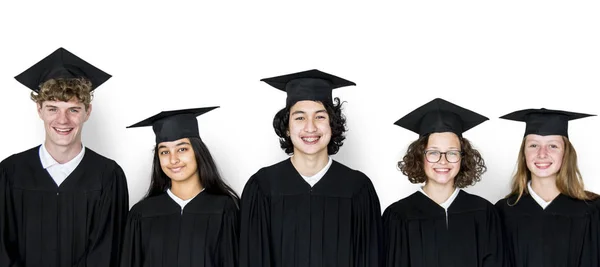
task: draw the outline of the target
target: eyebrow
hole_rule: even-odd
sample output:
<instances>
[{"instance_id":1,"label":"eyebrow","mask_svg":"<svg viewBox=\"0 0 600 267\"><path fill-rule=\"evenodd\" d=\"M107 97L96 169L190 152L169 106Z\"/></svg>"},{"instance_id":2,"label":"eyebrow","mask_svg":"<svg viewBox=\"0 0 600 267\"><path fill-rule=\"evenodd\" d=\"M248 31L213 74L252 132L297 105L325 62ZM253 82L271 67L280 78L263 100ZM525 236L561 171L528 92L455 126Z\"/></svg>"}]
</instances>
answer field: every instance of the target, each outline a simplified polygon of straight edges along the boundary
<instances>
[{"instance_id":1,"label":"eyebrow","mask_svg":"<svg viewBox=\"0 0 600 267\"><path fill-rule=\"evenodd\" d=\"M67 109L81 109L83 108L78 106L75 106L71 107L67 107ZM45 105L45 108L58 108L58 106L50 105Z\"/></svg>"},{"instance_id":2,"label":"eyebrow","mask_svg":"<svg viewBox=\"0 0 600 267\"><path fill-rule=\"evenodd\" d=\"M305 114L307 113L301 110L297 110L299 111L294 111L291 115L301 114ZM314 112L315 114L320 113L326 113L328 112L324 109L320 109L322 110L316 110L318 111Z\"/></svg>"},{"instance_id":3,"label":"eyebrow","mask_svg":"<svg viewBox=\"0 0 600 267\"><path fill-rule=\"evenodd\" d=\"M434 146L430 147L427 147L426 150L431 150L433 149L438 150L441 148ZM453 150L460 150L460 148L456 147L450 147L449 146L448 151Z\"/></svg>"},{"instance_id":4,"label":"eyebrow","mask_svg":"<svg viewBox=\"0 0 600 267\"><path fill-rule=\"evenodd\" d=\"M186 145L190 145L190 143L183 141L185 142L181 142L175 145L176 147L179 146ZM167 146L163 145L161 145L157 148L159 149L163 148L167 148Z\"/></svg>"}]
</instances>

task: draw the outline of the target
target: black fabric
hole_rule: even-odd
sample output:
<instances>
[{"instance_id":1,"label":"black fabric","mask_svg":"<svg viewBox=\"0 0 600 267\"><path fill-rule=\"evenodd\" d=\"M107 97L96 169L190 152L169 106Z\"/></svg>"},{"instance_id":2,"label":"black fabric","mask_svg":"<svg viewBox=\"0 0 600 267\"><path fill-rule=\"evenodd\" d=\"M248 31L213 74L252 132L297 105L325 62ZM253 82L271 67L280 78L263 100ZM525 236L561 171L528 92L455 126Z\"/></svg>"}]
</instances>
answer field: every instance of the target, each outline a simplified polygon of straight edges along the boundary
<instances>
[{"instance_id":1,"label":"black fabric","mask_svg":"<svg viewBox=\"0 0 600 267\"><path fill-rule=\"evenodd\" d=\"M461 190L448 209L448 213L439 205L419 191L389 206L385 211L383 217L385 262L384 267L494 267L508 266L503 244L501 222L495 207L485 199L465 192Z\"/></svg>"},{"instance_id":2,"label":"black fabric","mask_svg":"<svg viewBox=\"0 0 600 267\"><path fill-rule=\"evenodd\" d=\"M186 205L182 213L181 208L167 193L146 199L138 203L132 208L128 217L120 266L125 267L160 266L197 267L234 267L238 264L239 210L230 196L214 195L203 191Z\"/></svg>"},{"instance_id":3,"label":"black fabric","mask_svg":"<svg viewBox=\"0 0 600 267\"><path fill-rule=\"evenodd\" d=\"M59 187L43 167L39 158L39 146L12 156L0 163L2 202L0 208L0 217L2 221L0 253L0 266L42 266L46 267L99 266L117 266L121 240L129 205L128 200L128 190L125 176L120 166L113 161L102 156L87 148L81 162Z\"/></svg>"},{"instance_id":4,"label":"black fabric","mask_svg":"<svg viewBox=\"0 0 600 267\"><path fill-rule=\"evenodd\" d=\"M332 267L365 266L379 266L381 249L380 241L381 229L381 215L379 201L370 179L362 173L351 169L335 161L325 175L312 188L293 167L290 158L272 166L263 168L253 175L247 183L242 194L241 211L240 267L307 267L328 266Z\"/></svg>"},{"instance_id":5,"label":"black fabric","mask_svg":"<svg viewBox=\"0 0 600 267\"><path fill-rule=\"evenodd\" d=\"M600 252L597 240L600 229L598 213L591 202L574 199L562 194L557 196L544 210L529 194L525 194L515 205L516 196L500 200L496 205L503 222L506 234L506 243L513 266L518 267L533 266L556 267L600 267L598 260Z\"/></svg>"}]
</instances>

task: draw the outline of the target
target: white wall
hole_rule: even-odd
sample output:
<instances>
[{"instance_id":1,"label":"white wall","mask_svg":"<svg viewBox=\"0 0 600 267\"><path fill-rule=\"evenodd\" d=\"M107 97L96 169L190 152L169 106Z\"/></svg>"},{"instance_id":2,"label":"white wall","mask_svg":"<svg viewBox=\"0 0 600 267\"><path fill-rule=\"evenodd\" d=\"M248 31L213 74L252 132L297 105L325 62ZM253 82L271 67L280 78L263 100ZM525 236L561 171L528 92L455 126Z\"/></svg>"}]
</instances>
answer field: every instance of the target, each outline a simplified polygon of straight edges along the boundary
<instances>
[{"instance_id":1,"label":"white wall","mask_svg":"<svg viewBox=\"0 0 600 267\"><path fill-rule=\"evenodd\" d=\"M124 129L129 125L163 110L218 105L222 107L198 118L201 133L227 180L240 192L248 178L260 168L285 158L271 125L273 115L285 104L285 94L258 81L262 78L315 68L355 81L358 86L339 89L333 94L344 99L349 130L345 144L334 158L350 167L362 170L373 180L383 208L415 191L415 187L394 166L417 135L392 124L395 120L435 97L440 97L485 115L492 119L464 134L484 155L488 168L482 182L467 190L495 202L506 194L525 124L497 119L502 115L523 108L548 108L600 114L600 108L594 95L600 87L600 3L595 1L523 1L406 1L392 5L372 1L328 3L324 1L287 4L277 2L237 1L193 5L175 1L162 4L130 4L125 1L97 1L96 5L77 1L40 1L36 4L23 1L4 1L0 6L0 115L2 122L0 158L31 148L43 141L43 128L27 89L12 78L57 48L62 46L114 76L97 90L93 104L93 112L82 133L85 145L117 161L127 173L132 205L140 199L148 186L154 136L151 128ZM600 130L600 117L591 117L570 123L570 137L580 157L580 167L588 189L600 192L600 169L596 168L599 148L596 135Z\"/></svg>"}]
</instances>

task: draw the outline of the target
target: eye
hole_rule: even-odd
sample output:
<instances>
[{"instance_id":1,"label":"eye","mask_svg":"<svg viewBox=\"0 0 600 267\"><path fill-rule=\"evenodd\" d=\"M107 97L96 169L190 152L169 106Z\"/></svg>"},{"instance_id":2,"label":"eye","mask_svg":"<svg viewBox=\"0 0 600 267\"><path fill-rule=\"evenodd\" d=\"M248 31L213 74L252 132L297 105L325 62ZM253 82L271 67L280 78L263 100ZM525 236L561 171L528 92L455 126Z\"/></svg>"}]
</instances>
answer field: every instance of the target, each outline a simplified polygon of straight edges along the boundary
<instances>
[{"instance_id":1,"label":"eye","mask_svg":"<svg viewBox=\"0 0 600 267\"><path fill-rule=\"evenodd\" d=\"M534 148L538 147L537 146L537 144L531 144L527 147Z\"/></svg>"},{"instance_id":2,"label":"eye","mask_svg":"<svg viewBox=\"0 0 600 267\"><path fill-rule=\"evenodd\" d=\"M54 112L58 109L54 108L48 108L47 110L51 112Z\"/></svg>"},{"instance_id":3,"label":"eye","mask_svg":"<svg viewBox=\"0 0 600 267\"><path fill-rule=\"evenodd\" d=\"M160 151L159 154L161 155L165 155L169 153L169 151L167 150L162 150L164 151Z\"/></svg>"},{"instance_id":4,"label":"eye","mask_svg":"<svg viewBox=\"0 0 600 267\"><path fill-rule=\"evenodd\" d=\"M79 109L71 109L69 110L73 113L79 113Z\"/></svg>"},{"instance_id":5,"label":"eye","mask_svg":"<svg viewBox=\"0 0 600 267\"><path fill-rule=\"evenodd\" d=\"M184 152L188 151L188 148L183 147L178 150L180 152Z\"/></svg>"},{"instance_id":6,"label":"eye","mask_svg":"<svg viewBox=\"0 0 600 267\"><path fill-rule=\"evenodd\" d=\"M425 152L429 155L434 156L438 156L440 155L440 151L437 151L433 150L431 151L430 151Z\"/></svg>"},{"instance_id":7,"label":"eye","mask_svg":"<svg viewBox=\"0 0 600 267\"><path fill-rule=\"evenodd\" d=\"M452 156L456 156L460 155L460 151L449 151L448 150L447 155Z\"/></svg>"},{"instance_id":8,"label":"eye","mask_svg":"<svg viewBox=\"0 0 600 267\"><path fill-rule=\"evenodd\" d=\"M321 120L327 119L327 117L323 115L319 115L315 117L318 119Z\"/></svg>"},{"instance_id":9,"label":"eye","mask_svg":"<svg viewBox=\"0 0 600 267\"><path fill-rule=\"evenodd\" d=\"M550 147L550 148L557 149L559 148L559 146L555 144L551 144Z\"/></svg>"},{"instance_id":10,"label":"eye","mask_svg":"<svg viewBox=\"0 0 600 267\"><path fill-rule=\"evenodd\" d=\"M304 120L304 117L297 117L293 119L299 121L301 120Z\"/></svg>"}]
</instances>

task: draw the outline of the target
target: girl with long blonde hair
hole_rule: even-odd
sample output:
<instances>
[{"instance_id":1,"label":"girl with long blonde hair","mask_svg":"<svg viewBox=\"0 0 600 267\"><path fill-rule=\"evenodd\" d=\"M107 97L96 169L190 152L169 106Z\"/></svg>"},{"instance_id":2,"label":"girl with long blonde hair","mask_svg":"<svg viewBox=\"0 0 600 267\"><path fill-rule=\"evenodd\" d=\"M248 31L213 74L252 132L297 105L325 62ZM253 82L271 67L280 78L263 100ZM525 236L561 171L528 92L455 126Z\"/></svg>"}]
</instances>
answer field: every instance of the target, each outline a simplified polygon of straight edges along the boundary
<instances>
[{"instance_id":1,"label":"girl with long blonde hair","mask_svg":"<svg viewBox=\"0 0 600 267\"><path fill-rule=\"evenodd\" d=\"M513 178L511 193L496 204L503 221L506 242L511 260L515 267L528 266L542 266L546 267L559 266L599 266L599 253L598 240L600 227L598 213L592 206L598 196L591 192L585 191L582 177L577 164L577 154L568 137L568 121L593 115L556 110L542 109L521 110L506 115L500 118L526 122L526 131L519 152L517 163L517 170Z\"/></svg>"}]
</instances>

